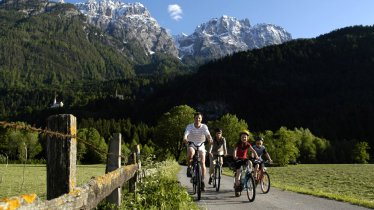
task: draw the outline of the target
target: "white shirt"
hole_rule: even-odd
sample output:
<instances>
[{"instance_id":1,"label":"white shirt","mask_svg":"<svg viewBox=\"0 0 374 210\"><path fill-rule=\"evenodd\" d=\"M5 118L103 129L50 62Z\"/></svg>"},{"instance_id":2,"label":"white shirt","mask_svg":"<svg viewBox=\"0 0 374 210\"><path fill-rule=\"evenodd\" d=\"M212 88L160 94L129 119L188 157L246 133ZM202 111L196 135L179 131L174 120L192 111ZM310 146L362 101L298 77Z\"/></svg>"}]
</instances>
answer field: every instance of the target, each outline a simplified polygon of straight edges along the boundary
<instances>
[{"instance_id":1,"label":"white shirt","mask_svg":"<svg viewBox=\"0 0 374 210\"><path fill-rule=\"evenodd\" d=\"M194 123L187 125L184 135L184 137L189 141L191 141L195 143L195 144L199 144L203 142L205 142L206 138L207 137L211 134L210 133L207 126L204 124L200 124L202 125L198 128L197 129L194 125Z\"/></svg>"}]
</instances>

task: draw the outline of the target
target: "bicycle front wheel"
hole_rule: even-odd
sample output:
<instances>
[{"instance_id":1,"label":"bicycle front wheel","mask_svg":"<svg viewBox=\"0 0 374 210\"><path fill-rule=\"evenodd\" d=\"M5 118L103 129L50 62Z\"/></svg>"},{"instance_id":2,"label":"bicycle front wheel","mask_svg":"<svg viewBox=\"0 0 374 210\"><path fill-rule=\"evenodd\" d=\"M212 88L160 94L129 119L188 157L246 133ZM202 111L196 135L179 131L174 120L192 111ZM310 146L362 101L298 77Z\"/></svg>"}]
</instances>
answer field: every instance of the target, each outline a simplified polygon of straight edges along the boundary
<instances>
[{"instance_id":1,"label":"bicycle front wheel","mask_svg":"<svg viewBox=\"0 0 374 210\"><path fill-rule=\"evenodd\" d=\"M193 194L196 194L197 192L197 183L196 178L198 177L195 176L196 172L196 167L193 171L193 177L191 178L193 186Z\"/></svg>"},{"instance_id":2,"label":"bicycle front wheel","mask_svg":"<svg viewBox=\"0 0 374 210\"><path fill-rule=\"evenodd\" d=\"M270 178L267 172L264 172L262 178L260 182L261 189L264 194L268 193L270 189Z\"/></svg>"},{"instance_id":3,"label":"bicycle front wheel","mask_svg":"<svg viewBox=\"0 0 374 210\"><path fill-rule=\"evenodd\" d=\"M245 188L246 186L247 196L249 201L252 202L255 200L256 190L254 177L250 174L246 175L248 176L246 184Z\"/></svg>"},{"instance_id":4,"label":"bicycle front wheel","mask_svg":"<svg viewBox=\"0 0 374 210\"><path fill-rule=\"evenodd\" d=\"M198 163L198 166L197 166L195 175L196 179L196 183L197 199L200 200L201 198L201 189L202 175L202 171L200 163Z\"/></svg>"},{"instance_id":5,"label":"bicycle front wheel","mask_svg":"<svg viewBox=\"0 0 374 210\"><path fill-rule=\"evenodd\" d=\"M217 170L216 166L214 167L213 176L210 178L212 178L213 188L215 188L217 183L216 180L217 174Z\"/></svg>"},{"instance_id":6,"label":"bicycle front wheel","mask_svg":"<svg viewBox=\"0 0 374 210\"><path fill-rule=\"evenodd\" d=\"M216 165L215 170L215 178L214 176L215 180L215 187L217 192L218 192L220 188L221 172L221 167L220 165Z\"/></svg>"}]
</instances>

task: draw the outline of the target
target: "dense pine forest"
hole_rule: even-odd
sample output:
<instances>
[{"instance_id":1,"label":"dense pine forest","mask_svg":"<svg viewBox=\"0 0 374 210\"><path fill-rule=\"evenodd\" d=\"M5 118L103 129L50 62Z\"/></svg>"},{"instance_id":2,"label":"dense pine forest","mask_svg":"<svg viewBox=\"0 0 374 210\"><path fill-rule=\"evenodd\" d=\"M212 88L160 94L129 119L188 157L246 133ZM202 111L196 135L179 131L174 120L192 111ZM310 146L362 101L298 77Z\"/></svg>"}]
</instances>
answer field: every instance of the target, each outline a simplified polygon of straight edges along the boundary
<instances>
[{"instance_id":1,"label":"dense pine forest","mask_svg":"<svg viewBox=\"0 0 374 210\"><path fill-rule=\"evenodd\" d=\"M162 141L159 137L163 121L168 122L167 114L184 104L191 115L184 123L191 121L193 111L204 112L204 121L212 127L217 126L225 127L225 116L239 128L249 128L254 135L263 135L269 139L270 148L275 145L277 139L294 138L299 151L298 155L293 153L288 159L306 162L364 162L368 159L357 161L351 156L353 150L360 154L361 148L370 152L372 159L374 144L374 130L370 128L374 123L374 48L374 26L357 26L340 29L313 39L301 39L278 45L234 54L199 66L183 63L177 58L159 52L149 57L139 50L137 41L124 44L85 23L85 17L80 15L71 4L52 4L45 12L25 15L21 10L25 5L13 6L7 0L0 7L0 120L21 121L37 127L44 127L47 116L60 113L71 113L78 117L79 136L93 140L98 147L105 147L113 132L123 132L126 140L123 150L127 151L137 142L146 148L146 153L163 153L157 147ZM2 128L0 132L0 154L8 154L14 161L22 156L17 146L10 148L16 137L32 142L33 156L40 159L44 157L43 138L10 131ZM100 162L102 157L90 157L88 149L80 145L80 161L92 163ZM61 108L51 110L50 106L55 96L66 105ZM306 135L314 149L313 158L302 140ZM172 154L182 146L177 145L170 155L178 159L180 154ZM122 96L116 98L115 92Z\"/></svg>"}]
</instances>

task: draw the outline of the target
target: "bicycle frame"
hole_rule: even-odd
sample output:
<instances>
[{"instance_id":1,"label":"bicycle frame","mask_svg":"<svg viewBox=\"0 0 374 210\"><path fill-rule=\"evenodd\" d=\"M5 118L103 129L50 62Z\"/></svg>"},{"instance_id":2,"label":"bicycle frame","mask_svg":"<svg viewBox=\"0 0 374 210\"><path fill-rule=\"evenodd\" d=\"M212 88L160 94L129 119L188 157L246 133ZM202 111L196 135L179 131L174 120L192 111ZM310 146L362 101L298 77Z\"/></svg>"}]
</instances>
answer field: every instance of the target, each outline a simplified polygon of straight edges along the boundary
<instances>
[{"instance_id":1,"label":"bicycle frame","mask_svg":"<svg viewBox=\"0 0 374 210\"><path fill-rule=\"evenodd\" d=\"M255 177L256 179L256 181L261 181L265 172L267 171L267 167L266 169L265 164L270 163L269 162L268 160L263 162L264 163L264 167L262 169L261 167L262 161L261 163L255 163L255 162L254 160L253 165L258 164L259 164L259 166L257 170L256 171L257 177Z\"/></svg>"},{"instance_id":2,"label":"bicycle frame","mask_svg":"<svg viewBox=\"0 0 374 210\"><path fill-rule=\"evenodd\" d=\"M196 193L197 193L198 199L199 201L201 197L201 191L202 173L201 160L200 156L199 149L204 143L203 141L200 145L196 145L196 144L192 142L188 142L189 146L191 144L195 146L196 147L194 156L192 158L192 167L193 171L192 176L193 192Z\"/></svg>"},{"instance_id":3,"label":"bicycle frame","mask_svg":"<svg viewBox=\"0 0 374 210\"><path fill-rule=\"evenodd\" d=\"M256 172L256 178L255 176L256 182L256 187L258 183L260 184L262 192L265 194L269 192L270 188L270 177L268 173L267 172L267 167L266 169L265 164L269 163L268 159L267 161L264 162L264 167L262 168L259 166ZM262 163L258 163L260 164Z\"/></svg>"},{"instance_id":4,"label":"bicycle frame","mask_svg":"<svg viewBox=\"0 0 374 210\"><path fill-rule=\"evenodd\" d=\"M250 161L248 160L243 160L246 161L246 164L241 165L240 170L240 174L239 178L240 182L240 186L236 186L235 189L235 196L238 197L240 196L242 191L245 190L247 191L247 196L250 202L253 202L255 199L256 192L255 187L255 182L254 178L252 174L252 169L250 165L247 161ZM236 171L235 169L234 175L236 178ZM234 182L234 187L235 185L235 180Z\"/></svg>"},{"instance_id":5,"label":"bicycle frame","mask_svg":"<svg viewBox=\"0 0 374 210\"><path fill-rule=\"evenodd\" d=\"M214 161L213 160L214 165L213 178L214 178L213 183L213 187L215 187L217 192L219 191L221 178L222 171L222 167L223 161L220 160L225 156L223 155L214 155L218 158Z\"/></svg>"}]
</instances>

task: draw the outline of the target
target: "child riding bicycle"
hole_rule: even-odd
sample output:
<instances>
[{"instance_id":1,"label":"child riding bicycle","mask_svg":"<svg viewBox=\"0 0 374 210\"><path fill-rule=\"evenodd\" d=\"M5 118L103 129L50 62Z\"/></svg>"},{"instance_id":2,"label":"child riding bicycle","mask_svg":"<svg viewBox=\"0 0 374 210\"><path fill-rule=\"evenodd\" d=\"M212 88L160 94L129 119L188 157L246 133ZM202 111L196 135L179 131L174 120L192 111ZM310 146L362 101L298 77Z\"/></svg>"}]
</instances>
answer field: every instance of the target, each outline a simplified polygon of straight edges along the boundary
<instances>
[{"instance_id":1,"label":"child riding bicycle","mask_svg":"<svg viewBox=\"0 0 374 210\"><path fill-rule=\"evenodd\" d=\"M213 162L217 162L218 157L221 160L219 161L222 165L223 163L223 158L221 157L216 156L219 155L227 155L226 139L222 136L222 129L218 128L216 128L215 131L215 138L214 138L209 150L209 155L210 163L209 172L210 176L208 184L210 185L212 182L212 176L214 171L214 167L215 163Z\"/></svg>"},{"instance_id":2,"label":"child riding bicycle","mask_svg":"<svg viewBox=\"0 0 374 210\"><path fill-rule=\"evenodd\" d=\"M250 135L249 131L245 130L244 130L240 132L240 139L236 145L233 156L234 160L236 160L235 165L236 174L235 179L235 183L234 188L240 187L239 177L241 173L240 174L240 169L242 165L246 165L249 164L251 168L252 166L252 162L247 160L247 155L248 149L250 149L255 158L258 159L258 156L256 152L248 141Z\"/></svg>"},{"instance_id":3,"label":"child riding bicycle","mask_svg":"<svg viewBox=\"0 0 374 210\"><path fill-rule=\"evenodd\" d=\"M259 158L253 161L255 169L254 172L254 176L256 179L258 169L262 170L263 173L265 171L263 171L265 167L264 164L264 160L262 159L262 155L265 155L267 159L271 164L272 162L272 160L264 145L263 146L263 141L264 141L263 137L256 137L255 140L255 145L253 145L253 148L256 152ZM258 181L257 179L256 182ZM252 156L253 158L253 155Z\"/></svg>"}]
</instances>

